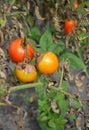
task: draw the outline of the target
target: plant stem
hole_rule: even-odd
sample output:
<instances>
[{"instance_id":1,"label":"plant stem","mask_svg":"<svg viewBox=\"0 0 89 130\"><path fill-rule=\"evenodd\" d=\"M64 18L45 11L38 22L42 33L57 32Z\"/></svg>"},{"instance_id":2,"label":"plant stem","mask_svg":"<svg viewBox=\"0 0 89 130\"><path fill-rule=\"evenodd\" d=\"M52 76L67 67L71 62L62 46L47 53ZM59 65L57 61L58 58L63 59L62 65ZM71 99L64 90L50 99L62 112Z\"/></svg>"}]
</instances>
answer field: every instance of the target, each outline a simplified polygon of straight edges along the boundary
<instances>
[{"instance_id":1,"label":"plant stem","mask_svg":"<svg viewBox=\"0 0 89 130\"><path fill-rule=\"evenodd\" d=\"M42 86L43 86L43 83L39 82L35 83L33 83L21 85L11 87L10 90L10 92L21 90L29 88L35 87L39 86L37 87Z\"/></svg>"},{"instance_id":2,"label":"plant stem","mask_svg":"<svg viewBox=\"0 0 89 130\"><path fill-rule=\"evenodd\" d=\"M52 86L51 88L62 93L63 94L73 99L77 100L80 104L82 107L82 104L81 99L77 98L76 97L76 96L63 90L62 88L56 88Z\"/></svg>"},{"instance_id":3,"label":"plant stem","mask_svg":"<svg viewBox=\"0 0 89 130\"><path fill-rule=\"evenodd\" d=\"M62 69L60 81L59 88L61 88L63 80L63 77L64 70L63 66L64 68L63 63L65 62L62 62Z\"/></svg>"}]
</instances>

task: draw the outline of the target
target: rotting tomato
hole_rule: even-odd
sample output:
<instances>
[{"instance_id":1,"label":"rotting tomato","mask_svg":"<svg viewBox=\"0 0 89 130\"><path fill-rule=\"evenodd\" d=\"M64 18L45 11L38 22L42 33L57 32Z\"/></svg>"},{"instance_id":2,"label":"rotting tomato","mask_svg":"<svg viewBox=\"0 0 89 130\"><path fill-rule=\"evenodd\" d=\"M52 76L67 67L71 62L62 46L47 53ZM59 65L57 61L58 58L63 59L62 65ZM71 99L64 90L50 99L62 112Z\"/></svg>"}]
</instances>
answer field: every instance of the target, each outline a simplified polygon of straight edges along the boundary
<instances>
[{"instance_id":1,"label":"rotting tomato","mask_svg":"<svg viewBox=\"0 0 89 130\"><path fill-rule=\"evenodd\" d=\"M37 76L37 71L34 65L32 64L25 64L23 65L22 63L18 63L15 68L15 75L18 80L25 83L28 82L34 82L32 81L36 80Z\"/></svg>"},{"instance_id":2,"label":"rotting tomato","mask_svg":"<svg viewBox=\"0 0 89 130\"><path fill-rule=\"evenodd\" d=\"M73 4L73 6L74 8L78 8L80 4L78 1L74 1Z\"/></svg>"},{"instance_id":3,"label":"rotting tomato","mask_svg":"<svg viewBox=\"0 0 89 130\"><path fill-rule=\"evenodd\" d=\"M31 42L28 42L27 46L24 46L24 38L17 38L17 39L12 41L10 44L8 49L9 55L12 61L18 63L24 61L24 60L26 57L26 55L28 59L31 60L32 60L32 59L34 56L34 49Z\"/></svg>"},{"instance_id":4,"label":"rotting tomato","mask_svg":"<svg viewBox=\"0 0 89 130\"><path fill-rule=\"evenodd\" d=\"M45 74L52 74L56 72L59 66L59 61L56 55L57 54L55 54L52 52L44 52L46 53L42 53L37 57L36 62L37 68L40 73Z\"/></svg>"},{"instance_id":5,"label":"rotting tomato","mask_svg":"<svg viewBox=\"0 0 89 130\"><path fill-rule=\"evenodd\" d=\"M66 20L64 26L64 31L66 35L67 35L72 32L72 30L76 28L76 22L73 20Z\"/></svg>"}]
</instances>

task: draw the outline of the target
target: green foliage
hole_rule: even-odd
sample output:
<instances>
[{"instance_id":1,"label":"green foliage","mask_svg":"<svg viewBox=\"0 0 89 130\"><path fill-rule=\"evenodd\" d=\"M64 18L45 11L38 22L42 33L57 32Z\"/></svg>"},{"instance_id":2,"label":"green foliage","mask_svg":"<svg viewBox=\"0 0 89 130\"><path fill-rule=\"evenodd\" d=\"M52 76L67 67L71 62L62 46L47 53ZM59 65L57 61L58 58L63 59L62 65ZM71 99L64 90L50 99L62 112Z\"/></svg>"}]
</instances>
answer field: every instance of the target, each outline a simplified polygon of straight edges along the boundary
<instances>
[{"instance_id":1,"label":"green foliage","mask_svg":"<svg viewBox=\"0 0 89 130\"><path fill-rule=\"evenodd\" d=\"M70 117L69 117L71 121L75 120L76 119L76 115L74 114L70 114Z\"/></svg>"},{"instance_id":2,"label":"green foliage","mask_svg":"<svg viewBox=\"0 0 89 130\"><path fill-rule=\"evenodd\" d=\"M75 55L71 53L65 52L64 54L63 52L63 56L62 54L60 58L62 61L62 59L69 60L71 70L72 69L85 69L86 67L82 60L78 57Z\"/></svg>"},{"instance_id":3,"label":"green foliage","mask_svg":"<svg viewBox=\"0 0 89 130\"><path fill-rule=\"evenodd\" d=\"M0 101L5 93L5 89L1 88L0 89Z\"/></svg>"},{"instance_id":4,"label":"green foliage","mask_svg":"<svg viewBox=\"0 0 89 130\"><path fill-rule=\"evenodd\" d=\"M69 105L68 101L63 94L60 93L55 91L52 89L44 96L44 99L42 95L41 96L42 91L42 89L40 93L39 91L39 95L40 97L38 101L38 107L39 105L38 110L38 115L39 113L38 119L40 123L40 125L42 128L42 130L45 130L45 126L46 127L47 127L46 129L51 130L49 129L60 130L58 129L64 130L64 126L66 122L66 119L64 117L66 113L69 109ZM52 101L56 103L57 105L57 109L59 109L59 112L57 113L52 110L51 102L49 101ZM37 94L38 92L38 90L37 89L40 89L38 88L36 88L36 90Z\"/></svg>"},{"instance_id":5,"label":"green foliage","mask_svg":"<svg viewBox=\"0 0 89 130\"><path fill-rule=\"evenodd\" d=\"M75 0L70 0L65 2L61 2L61 0L55 1L58 3L57 4L52 0L48 2L45 0L43 2L48 12L44 11L47 14L43 14L44 20L43 19L44 25L45 32L41 32L41 30L34 21L38 18L34 12L36 11L32 11L35 9L30 10L31 6L29 2L29 6L28 9L26 5L22 4L25 2L16 1L14 5L18 8L17 9L16 12L10 12L14 15L12 16L17 16L17 18L21 18L22 21L24 26L24 31L27 36L32 42L34 46L35 51L35 55L41 52L51 51L57 54L58 58L59 58L59 62L67 60L69 61L70 67L69 69L73 70L80 69L86 69L85 63L83 61L83 47L85 44L89 44L89 28L88 19L89 15L87 18L89 5L89 0L85 0L80 1L80 4L78 8L74 9L72 8L72 4ZM80 103L76 100L69 97L71 96L66 96L64 92L57 91L56 87L54 84L55 89L51 89L51 87L48 87L49 81L54 82L54 80L50 78L52 76L38 74L38 81L42 82L44 86L40 86L35 88L38 98L38 120L42 130L64 130L64 128L66 121L65 117L71 106L75 109L80 109L81 107ZM67 36L64 33L64 21L67 19L75 19L77 26L75 30L75 32L71 32L71 34ZM69 81L64 81L64 79L62 79L61 84L61 86L56 86L60 88L65 92L67 92L68 82ZM34 2L31 1L31 5L33 2L34 4L32 7L36 8L34 6L36 3L40 11L40 0L38 0ZM76 119L76 115L73 113L74 114L70 114L70 120L72 121ZM56 73L59 79L59 81L62 74L61 71L61 67L59 67L60 71L60 73L58 72ZM26 95L22 95L26 103L27 102L28 104L29 99ZM57 105L56 110L53 110L51 102L53 102ZM0 89L0 98L3 96L5 91L2 89ZM7 22L0 18L0 25L4 24ZM56 25L56 26L60 27L59 31L54 27L51 25ZM31 62L31 63L35 64L35 57ZM38 11L38 16L42 14ZM66 41L68 44L68 46L65 45ZM11 0L10 1L8 0L9 4L11 3ZM70 48L74 48L75 50L74 51ZM56 112L57 109L60 112ZM23 12L27 11L26 14ZM51 17L48 15L51 14ZM36 46L39 45L39 47ZM20 10L23 9L22 11Z\"/></svg>"},{"instance_id":6,"label":"green foliage","mask_svg":"<svg viewBox=\"0 0 89 130\"><path fill-rule=\"evenodd\" d=\"M1 18L0 19L0 24L5 24L7 22Z\"/></svg>"},{"instance_id":7,"label":"green foliage","mask_svg":"<svg viewBox=\"0 0 89 130\"><path fill-rule=\"evenodd\" d=\"M80 103L76 100L74 99L70 99L70 102L71 106L72 106L77 109L80 109L81 107Z\"/></svg>"},{"instance_id":8,"label":"green foliage","mask_svg":"<svg viewBox=\"0 0 89 130\"><path fill-rule=\"evenodd\" d=\"M53 41L51 33L50 33L47 29L41 37L40 41L38 42L40 42L40 46L42 50L43 51L47 51L51 48L50 47L53 43Z\"/></svg>"},{"instance_id":9,"label":"green foliage","mask_svg":"<svg viewBox=\"0 0 89 130\"><path fill-rule=\"evenodd\" d=\"M31 30L30 34L31 32L30 37L31 38L38 42L41 36L41 34L40 29L36 26L34 26Z\"/></svg>"}]
</instances>

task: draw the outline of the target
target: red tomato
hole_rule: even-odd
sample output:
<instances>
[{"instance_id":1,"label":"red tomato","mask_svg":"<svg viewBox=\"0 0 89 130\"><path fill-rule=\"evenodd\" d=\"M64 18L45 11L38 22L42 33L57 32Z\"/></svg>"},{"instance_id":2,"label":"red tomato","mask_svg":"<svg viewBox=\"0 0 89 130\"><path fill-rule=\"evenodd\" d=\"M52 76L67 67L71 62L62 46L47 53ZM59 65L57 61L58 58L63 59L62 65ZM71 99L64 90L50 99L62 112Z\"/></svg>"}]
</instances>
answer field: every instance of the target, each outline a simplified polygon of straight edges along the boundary
<instances>
[{"instance_id":1,"label":"red tomato","mask_svg":"<svg viewBox=\"0 0 89 130\"><path fill-rule=\"evenodd\" d=\"M27 57L30 61L31 59L32 61L32 59L34 56L34 50L32 46L32 43L30 42L26 45L28 46L24 46L23 44L24 40L24 38L19 38L15 40L10 43L8 50L10 57L14 63L15 62L18 63L19 62L23 62L27 55ZM29 54L26 55L27 52Z\"/></svg>"},{"instance_id":2,"label":"red tomato","mask_svg":"<svg viewBox=\"0 0 89 130\"><path fill-rule=\"evenodd\" d=\"M64 31L66 35L72 32L72 31L76 26L76 24L74 20L66 20L64 26Z\"/></svg>"},{"instance_id":3,"label":"red tomato","mask_svg":"<svg viewBox=\"0 0 89 130\"><path fill-rule=\"evenodd\" d=\"M77 1L74 1L73 3L73 7L76 8L81 4Z\"/></svg>"}]
</instances>

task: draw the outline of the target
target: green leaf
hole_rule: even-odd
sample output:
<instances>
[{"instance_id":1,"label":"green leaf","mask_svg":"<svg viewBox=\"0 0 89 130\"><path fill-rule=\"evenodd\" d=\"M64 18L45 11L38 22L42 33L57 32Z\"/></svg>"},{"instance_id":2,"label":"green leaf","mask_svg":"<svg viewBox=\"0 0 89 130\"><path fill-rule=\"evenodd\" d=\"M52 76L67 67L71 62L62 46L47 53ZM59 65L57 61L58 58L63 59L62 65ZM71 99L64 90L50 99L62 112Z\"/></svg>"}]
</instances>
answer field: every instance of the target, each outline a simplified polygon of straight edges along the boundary
<instances>
[{"instance_id":1,"label":"green leaf","mask_svg":"<svg viewBox=\"0 0 89 130\"><path fill-rule=\"evenodd\" d=\"M31 31L31 38L35 39L35 40L39 41L40 37L41 37L41 33L38 27L36 26L32 28Z\"/></svg>"},{"instance_id":2,"label":"green leaf","mask_svg":"<svg viewBox=\"0 0 89 130\"><path fill-rule=\"evenodd\" d=\"M60 56L60 60L64 60L63 59L65 60L69 60L71 70L72 69L85 69L86 67L84 63L82 62L80 58L79 58L75 55L71 53L65 52L64 54Z\"/></svg>"},{"instance_id":3,"label":"green leaf","mask_svg":"<svg viewBox=\"0 0 89 130\"><path fill-rule=\"evenodd\" d=\"M41 86L43 87L40 86L35 88L37 94L39 98L40 99L44 99L42 98L46 97L46 91L45 87Z\"/></svg>"},{"instance_id":4,"label":"green leaf","mask_svg":"<svg viewBox=\"0 0 89 130\"><path fill-rule=\"evenodd\" d=\"M5 24L6 22L6 21L0 18L0 24Z\"/></svg>"},{"instance_id":5,"label":"green leaf","mask_svg":"<svg viewBox=\"0 0 89 130\"><path fill-rule=\"evenodd\" d=\"M50 119L48 123L49 127L55 128L56 126L56 125L53 119L51 119L51 121Z\"/></svg>"},{"instance_id":6,"label":"green leaf","mask_svg":"<svg viewBox=\"0 0 89 130\"><path fill-rule=\"evenodd\" d=\"M71 121L75 120L76 119L76 115L74 114L70 114L70 117L69 117Z\"/></svg>"},{"instance_id":7,"label":"green leaf","mask_svg":"<svg viewBox=\"0 0 89 130\"><path fill-rule=\"evenodd\" d=\"M2 98L5 93L6 90L2 88L0 88L0 100Z\"/></svg>"},{"instance_id":8,"label":"green leaf","mask_svg":"<svg viewBox=\"0 0 89 130\"><path fill-rule=\"evenodd\" d=\"M63 81L61 86L64 91L67 91L68 83L67 81Z\"/></svg>"},{"instance_id":9,"label":"green leaf","mask_svg":"<svg viewBox=\"0 0 89 130\"><path fill-rule=\"evenodd\" d=\"M64 127L67 120L61 115L59 116L57 117L59 118L55 118L55 121L57 130L64 130Z\"/></svg>"},{"instance_id":10,"label":"green leaf","mask_svg":"<svg viewBox=\"0 0 89 130\"><path fill-rule=\"evenodd\" d=\"M68 100L66 100L64 95L58 92L55 97L54 100L55 101L57 102L59 109L60 110L62 115L65 115L66 113L69 109L69 105Z\"/></svg>"},{"instance_id":11,"label":"green leaf","mask_svg":"<svg viewBox=\"0 0 89 130\"><path fill-rule=\"evenodd\" d=\"M76 100L72 99L71 98L70 103L73 107L77 109L81 108L81 106L79 102Z\"/></svg>"},{"instance_id":12,"label":"green leaf","mask_svg":"<svg viewBox=\"0 0 89 130\"><path fill-rule=\"evenodd\" d=\"M44 51L48 51L50 48L50 47L53 43L53 41L51 33L47 30L43 33L43 34L40 40L40 46L43 52Z\"/></svg>"},{"instance_id":13,"label":"green leaf","mask_svg":"<svg viewBox=\"0 0 89 130\"><path fill-rule=\"evenodd\" d=\"M27 21L31 28L32 26L33 28L34 22L35 22L33 17L30 15L28 15L27 20Z\"/></svg>"},{"instance_id":14,"label":"green leaf","mask_svg":"<svg viewBox=\"0 0 89 130\"><path fill-rule=\"evenodd\" d=\"M58 45L60 44L56 44L54 43L50 46L49 51L51 51L58 54L60 51L61 53L63 49Z\"/></svg>"}]
</instances>

